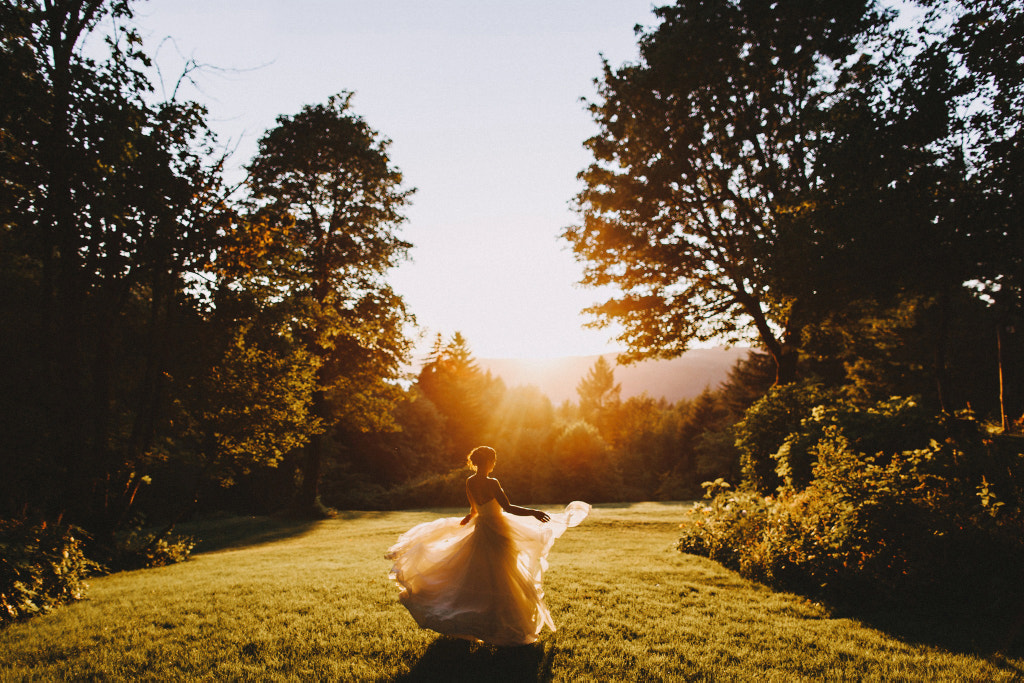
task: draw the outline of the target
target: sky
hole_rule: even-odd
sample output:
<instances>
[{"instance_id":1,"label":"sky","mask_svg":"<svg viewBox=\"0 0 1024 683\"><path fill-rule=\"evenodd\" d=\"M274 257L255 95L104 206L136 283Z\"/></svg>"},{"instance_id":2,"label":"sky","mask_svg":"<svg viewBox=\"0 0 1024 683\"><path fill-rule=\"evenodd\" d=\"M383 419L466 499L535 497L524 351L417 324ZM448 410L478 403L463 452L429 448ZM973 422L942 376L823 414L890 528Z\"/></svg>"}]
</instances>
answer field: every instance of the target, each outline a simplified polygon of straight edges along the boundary
<instances>
[{"instance_id":1,"label":"sky","mask_svg":"<svg viewBox=\"0 0 1024 683\"><path fill-rule=\"evenodd\" d=\"M205 103L220 140L237 148L232 160L235 175L255 153L260 135L273 126L278 115L292 115L341 91L354 91L352 109L391 142L390 157L403 174L405 186L417 188L400 236L413 244L412 261L391 272L391 281L417 319L423 337L420 353L436 336L461 332L478 358L550 358L614 352L614 329L585 330L582 309L601 300L602 292L577 286L583 270L558 234L577 219L570 202L581 187L576 176L591 160L582 143L597 131L582 99L595 99L602 54L614 67L637 58L635 26L655 23L649 0L150 0L136 4L136 23L170 93L187 58L206 65L179 94Z\"/></svg>"}]
</instances>

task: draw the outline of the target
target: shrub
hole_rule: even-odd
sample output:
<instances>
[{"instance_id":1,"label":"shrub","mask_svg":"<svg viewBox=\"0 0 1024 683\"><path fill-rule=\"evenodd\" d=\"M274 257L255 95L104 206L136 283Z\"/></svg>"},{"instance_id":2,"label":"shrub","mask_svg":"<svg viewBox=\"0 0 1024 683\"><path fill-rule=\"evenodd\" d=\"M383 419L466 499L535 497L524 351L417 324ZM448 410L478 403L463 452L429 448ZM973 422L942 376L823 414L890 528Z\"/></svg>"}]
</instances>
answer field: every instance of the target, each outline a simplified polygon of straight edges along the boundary
<instances>
[{"instance_id":1,"label":"shrub","mask_svg":"<svg viewBox=\"0 0 1024 683\"><path fill-rule=\"evenodd\" d=\"M933 416L926 420L908 400L891 400L860 410L845 406L818 409L796 434L814 460L811 482L802 491L787 486L768 498L752 492L733 492L720 483L709 488L710 502L696 505L684 523L678 549L716 559L746 576L775 586L850 603L994 605L1020 594L1024 579L1024 519L1021 512L1024 458L1019 441L990 435L971 417ZM898 450L931 434L923 447Z\"/></svg>"},{"instance_id":2,"label":"shrub","mask_svg":"<svg viewBox=\"0 0 1024 683\"><path fill-rule=\"evenodd\" d=\"M0 622L6 622L39 613L44 613L56 606L82 598L87 588L86 577L101 567L84 556L82 549L83 531L71 526L43 523L36 524L13 520L0 520Z\"/></svg>"},{"instance_id":3,"label":"shrub","mask_svg":"<svg viewBox=\"0 0 1024 683\"><path fill-rule=\"evenodd\" d=\"M810 483L817 457L816 448L832 432L840 432L857 452L885 459L896 453L929 447L931 440L943 430L935 415L922 408L911 398L894 397L874 405L862 406L844 400L836 400L813 407L808 416L801 420L799 427L786 438L780 448L771 456L776 463L776 471L785 486L801 491Z\"/></svg>"},{"instance_id":4,"label":"shrub","mask_svg":"<svg viewBox=\"0 0 1024 683\"><path fill-rule=\"evenodd\" d=\"M120 540L114 554L108 563L112 568L118 570L127 570L159 567L186 561L197 543L193 538L185 536L162 535L136 528L131 531Z\"/></svg>"},{"instance_id":5,"label":"shrub","mask_svg":"<svg viewBox=\"0 0 1024 683\"><path fill-rule=\"evenodd\" d=\"M743 477L761 495L770 495L784 481L777 472L776 454L792 436L800 430L802 421L811 414L813 408L832 399L833 393L810 381L804 381L771 388L766 395L754 403L746 412L743 419L735 425L736 446L739 451ZM809 463L792 458L788 465L790 479L797 478L798 488L806 484L810 477Z\"/></svg>"},{"instance_id":6,"label":"shrub","mask_svg":"<svg viewBox=\"0 0 1024 683\"><path fill-rule=\"evenodd\" d=\"M708 488L709 504L696 503L689 513L689 519L681 525L682 535L677 548L682 551L707 557L733 569L740 569L745 551L756 546L764 534L766 528L768 507L765 499L753 492L733 492L728 485L718 480L717 494L713 489Z\"/></svg>"}]
</instances>

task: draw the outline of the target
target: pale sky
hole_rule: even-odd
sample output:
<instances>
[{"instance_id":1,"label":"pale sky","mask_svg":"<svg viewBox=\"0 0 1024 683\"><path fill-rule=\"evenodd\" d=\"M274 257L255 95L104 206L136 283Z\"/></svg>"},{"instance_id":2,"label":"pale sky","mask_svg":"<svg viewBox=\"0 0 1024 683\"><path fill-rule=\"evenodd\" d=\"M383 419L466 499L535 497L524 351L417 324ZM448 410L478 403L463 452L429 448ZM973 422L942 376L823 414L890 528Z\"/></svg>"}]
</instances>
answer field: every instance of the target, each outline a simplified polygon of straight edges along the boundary
<instances>
[{"instance_id":1,"label":"pale sky","mask_svg":"<svg viewBox=\"0 0 1024 683\"><path fill-rule=\"evenodd\" d=\"M652 25L652 0L150 0L136 4L136 19L151 54L156 53L169 89L186 58L227 70L198 73L199 91L184 92L209 106L212 125L222 139L237 144L236 169L253 157L258 137L282 114L291 115L342 90L354 90L353 110L392 142L391 156L409 186L417 188L402 236L414 245L411 262L392 272L392 282L414 313L429 342L436 333L462 332L478 358L539 358L594 354L615 350L609 330L583 330L580 309L601 299L601 293L576 286L582 271L558 233L576 219L568 204L580 187L575 175L590 161L582 142L596 130L581 98L595 98L593 79L601 74L601 53L615 66L636 59L635 24Z\"/></svg>"}]
</instances>

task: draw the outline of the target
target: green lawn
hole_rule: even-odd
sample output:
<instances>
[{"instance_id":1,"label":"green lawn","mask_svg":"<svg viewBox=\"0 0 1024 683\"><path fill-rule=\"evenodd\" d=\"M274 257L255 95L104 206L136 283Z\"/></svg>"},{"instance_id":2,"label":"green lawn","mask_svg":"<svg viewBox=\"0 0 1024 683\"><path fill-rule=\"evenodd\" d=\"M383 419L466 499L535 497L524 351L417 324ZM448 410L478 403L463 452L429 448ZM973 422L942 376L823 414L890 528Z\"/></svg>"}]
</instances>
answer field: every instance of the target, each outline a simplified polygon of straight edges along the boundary
<instances>
[{"instance_id":1,"label":"green lawn","mask_svg":"<svg viewBox=\"0 0 1024 683\"><path fill-rule=\"evenodd\" d=\"M672 549L685 503L597 506L586 523L569 531L554 545L545 584L547 600L560 631L545 634L535 646L501 649L475 646L419 629L398 602L383 553L399 534L416 523L463 510L347 513L334 520L305 524L263 519L210 521L196 530L206 541L190 562L160 569L123 573L92 580L87 599L48 615L0 629L0 680L473 680L744 680L755 681L836 680L1024 680L1024 655L1009 623L981 628L935 618L875 615L874 626L835 614L798 596L773 592L701 558L680 554Z\"/></svg>"}]
</instances>

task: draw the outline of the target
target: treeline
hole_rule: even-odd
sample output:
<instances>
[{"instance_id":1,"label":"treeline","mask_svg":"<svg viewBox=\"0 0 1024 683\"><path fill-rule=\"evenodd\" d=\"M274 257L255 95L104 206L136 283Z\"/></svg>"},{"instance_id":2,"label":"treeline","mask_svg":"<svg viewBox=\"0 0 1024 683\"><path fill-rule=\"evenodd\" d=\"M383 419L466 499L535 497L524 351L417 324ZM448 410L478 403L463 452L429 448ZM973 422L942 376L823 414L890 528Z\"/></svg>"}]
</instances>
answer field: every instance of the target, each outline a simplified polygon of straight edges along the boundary
<instances>
[{"instance_id":1,"label":"treeline","mask_svg":"<svg viewBox=\"0 0 1024 683\"><path fill-rule=\"evenodd\" d=\"M491 444L498 452L497 476L513 499L538 503L558 503L576 499L598 502L638 500L676 500L700 497L702 480L739 475L739 458L732 426L772 382L772 365L765 354L755 353L737 365L721 388L708 388L696 398L673 403L645 395L622 399L612 366L601 356L577 387L577 400L555 405L534 386L511 387L477 366L466 338L457 332L449 339L438 337L415 380L405 391L394 411L395 426L384 432L353 433L338 441L322 485L323 503L340 508L466 506L463 481L469 473L464 459L474 445Z\"/></svg>"}]
</instances>

